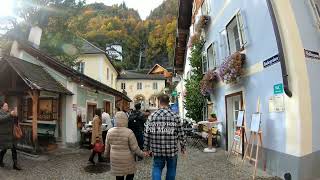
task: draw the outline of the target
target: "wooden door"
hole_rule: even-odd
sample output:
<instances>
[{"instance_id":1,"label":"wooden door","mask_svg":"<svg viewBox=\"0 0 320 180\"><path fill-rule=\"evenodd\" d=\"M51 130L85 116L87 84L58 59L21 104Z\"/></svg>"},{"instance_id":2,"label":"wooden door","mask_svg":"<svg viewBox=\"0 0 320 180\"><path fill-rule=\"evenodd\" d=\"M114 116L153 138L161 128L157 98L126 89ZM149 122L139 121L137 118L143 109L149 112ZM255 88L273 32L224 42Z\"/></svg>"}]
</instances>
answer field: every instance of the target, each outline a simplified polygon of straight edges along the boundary
<instances>
[{"instance_id":1,"label":"wooden door","mask_svg":"<svg viewBox=\"0 0 320 180\"><path fill-rule=\"evenodd\" d=\"M109 101L105 101L104 107L105 105L104 110L105 112L109 114L111 114L111 103Z\"/></svg>"}]
</instances>

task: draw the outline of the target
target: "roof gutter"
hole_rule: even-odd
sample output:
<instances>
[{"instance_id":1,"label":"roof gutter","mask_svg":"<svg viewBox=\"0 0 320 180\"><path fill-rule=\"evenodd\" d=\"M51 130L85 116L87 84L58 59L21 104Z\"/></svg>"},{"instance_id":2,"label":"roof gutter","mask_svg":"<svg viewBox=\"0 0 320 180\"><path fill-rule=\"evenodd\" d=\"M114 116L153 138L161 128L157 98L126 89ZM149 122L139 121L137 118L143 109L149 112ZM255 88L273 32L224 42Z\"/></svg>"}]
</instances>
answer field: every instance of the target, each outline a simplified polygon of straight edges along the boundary
<instances>
[{"instance_id":1,"label":"roof gutter","mask_svg":"<svg viewBox=\"0 0 320 180\"><path fill-rule=\"evenodd\" d=\"M271 16L272 23L274 31L276 38L277 45L279 58L281 67L283 83L284 87L284 91L285 93L288 97L292 97L292 92L289 87L288 76L287 70L286 67L286 60L284 54L284 50L282 44L279 27L277 22L274 9L271 0L266 0L270 16Z\"/></svg>"}]
</instances>

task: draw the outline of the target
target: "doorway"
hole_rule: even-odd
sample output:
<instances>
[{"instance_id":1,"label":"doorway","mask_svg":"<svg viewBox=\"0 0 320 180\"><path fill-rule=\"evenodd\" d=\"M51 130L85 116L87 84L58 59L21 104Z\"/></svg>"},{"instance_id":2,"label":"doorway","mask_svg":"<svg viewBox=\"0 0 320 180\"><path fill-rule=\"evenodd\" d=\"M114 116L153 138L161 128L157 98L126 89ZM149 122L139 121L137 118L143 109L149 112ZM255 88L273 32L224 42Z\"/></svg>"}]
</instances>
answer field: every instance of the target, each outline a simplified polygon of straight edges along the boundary
<instances>
[{"instance_id":1,"label":"doorway","mask_svg":"<svg viewBox=\"0 0 320 180\"><path fill-rule=\"evenodd\" d=\"M111 103L109 101L105 101L104 106L104 112L109 113L107 114L111 115Z\"/></svg>"},{"instance_id":2,"label":"doorway","mask_svg":"<svg viewBox=\"0 0 320 180\"><path fill-rule=\"evenodd\" d=\"M88 103L87 106L87 122L92 121L94 116L95 110L97 106L96 104L92 103Z\"/></svg>"},{"instance_id":3,"label":"doorway","mask_svg":"<svg viewBox=\"0 0 320 180\"><path fill-rule=\"evenodd\" d=\"M237 119L239 112L239 111L243 110L243 99L242 92L238 92L238 93L231 94L226 96L225 98L226 106L226 128L227 132L226 149L227 151L231 148L233 139L234 139L234 135L237 127L236 128ZM243 155L244 148L244 144L241 144L239 149L237 151L242 153Z\"/></svg>"}]
</instances>

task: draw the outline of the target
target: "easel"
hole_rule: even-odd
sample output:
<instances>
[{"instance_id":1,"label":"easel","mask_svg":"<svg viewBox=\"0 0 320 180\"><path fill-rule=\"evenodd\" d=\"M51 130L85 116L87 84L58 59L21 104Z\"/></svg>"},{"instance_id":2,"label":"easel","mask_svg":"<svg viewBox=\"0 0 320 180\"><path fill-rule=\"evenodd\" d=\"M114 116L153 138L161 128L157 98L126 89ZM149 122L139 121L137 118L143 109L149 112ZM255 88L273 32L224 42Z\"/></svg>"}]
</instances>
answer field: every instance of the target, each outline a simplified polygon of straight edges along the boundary
<instances>
[{"instance_id":1,"label":"easel","mask_svg":"<svg viewBox=\"0 0 320 180\"><path fill-rule=\"evenodd\" d=\"M231 155L232 154L236 154L236 159L238 159L238 157L240 154L242 158L242 152L237 151L242 148L243 143L244 144L247 143L247 138L245 130L246 130L245 126L244 115L245 111L239 111L238 117L237 120L236 130L234 133L234 137L233 139L231 148L227 157L227 159L228 161Z\"/></svg>"},{"instance_id":2,"label":"easel","mask_svg":"<svg viewBox=\"0 0 320 180\"><path fill-rule=\"evenodd\" d=\"M256 172L259 160L258 158L259 152L259 148L262 147L262 132L260 129L261 118L260 107L260 96L258 99L257 108L257 112L252 115L252 120L250 130L250 136L249 140L245 149L244 157L242 163L243 164L244 163L246 159L248 159L250 164L251 161L255 163L254 166L253 179L257 178L256 177ZM254 146L256 141L257 141L256 149L255 153L255 158L252 157L253 153ZM251 143L250 155L248 154L250 145Z\"/></svg>"}]
</instances>

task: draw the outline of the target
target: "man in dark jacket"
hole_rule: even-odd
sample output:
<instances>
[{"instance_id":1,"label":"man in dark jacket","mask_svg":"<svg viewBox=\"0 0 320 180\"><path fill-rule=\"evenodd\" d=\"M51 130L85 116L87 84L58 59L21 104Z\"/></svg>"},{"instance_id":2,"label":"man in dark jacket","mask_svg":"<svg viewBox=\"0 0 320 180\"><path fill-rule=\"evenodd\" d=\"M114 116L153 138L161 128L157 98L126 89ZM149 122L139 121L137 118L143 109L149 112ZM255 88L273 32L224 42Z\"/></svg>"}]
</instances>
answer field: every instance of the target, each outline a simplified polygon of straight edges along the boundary
<instances>
[{"instance_id":1,"label":"man in dark jacket","mask_svg":"<svg viewBox=\"0 0 320 180\"><path fill-rule=\"evenodd\" d=\"M135 110L133 110L129 116L128 128L132 130L134 133L136 137L138 144L141 149L143 148L143 141L144 125L145 121L144 114L140 111L141 109L141 104L139 103L135 105Z\"/></svg>"},{"instance_id":2,"label":"man in dark jacket","mask_svg":"<svg viewBox=\"0 0 320 180\"><path fill-rule=\"evenodd\" d=\"M13 162L14 162L13 167L16 170L20 170L22 169L18 166L17 159L17 153L16 149L15 138L13 134L14 121L14 117L17 117L17 110L11 111L9 114L9 111L8 104L0 101L0 149L1 149L0 156L0 167L4 167L3 159L5 154L6 154L7 149L11 149Z\"/></svg>"}]
</instances>

